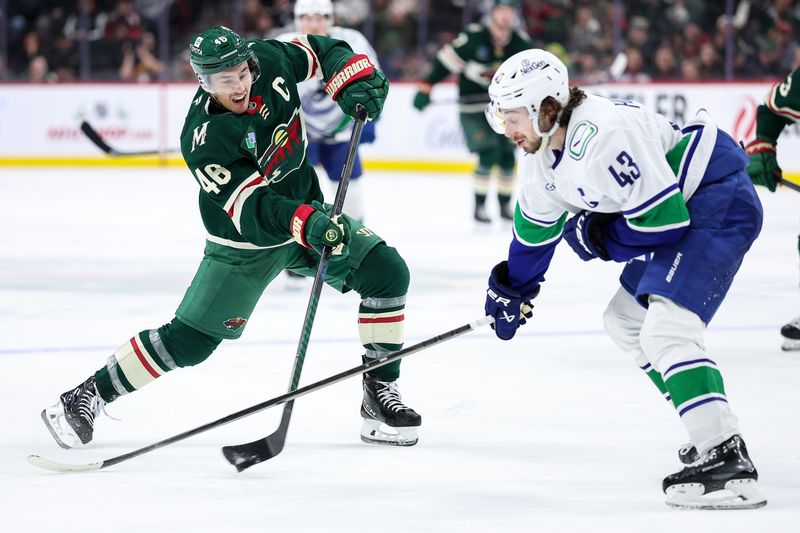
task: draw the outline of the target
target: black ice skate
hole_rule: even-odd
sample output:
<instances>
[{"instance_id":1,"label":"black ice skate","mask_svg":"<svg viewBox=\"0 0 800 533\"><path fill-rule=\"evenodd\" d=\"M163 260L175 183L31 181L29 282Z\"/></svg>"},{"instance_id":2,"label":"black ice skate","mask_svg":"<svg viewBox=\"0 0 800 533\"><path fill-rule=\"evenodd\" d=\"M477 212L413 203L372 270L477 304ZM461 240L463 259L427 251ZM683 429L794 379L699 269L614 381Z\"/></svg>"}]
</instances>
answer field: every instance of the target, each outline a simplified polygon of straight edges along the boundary
<instances>
[{"instance_id":1,"label":"black ice skate","mask_svg":"<svg viewBox=\"0 0 800 533\"><path fill-rule=\"evenodd\" d=\"M800 350L800 317L798 317L782 327L781 332L783 339L782 350L787 351Z\"/></svg>"},{"instance_id":2,"label":"black ice skate","mask_svg":"<svg viewBox=\"0 0 800 533\"><path fill-rule=\"evenodd\" d=\"M361 440L368 443L401 446L412 446L418 442L417 427L421 426L421 416L412 409L402 403L400 394L395 381L385 382L365 374L363 381L364 394L361 409L361 415L364 419L361 430Z\"/></svg>"},{"instance_id":3,"label":"black ice skate","mask_svg":"<svg viewBox=\"0 0 800 533\"><path fill-rule=\"evenodd\" d=\"M484 223L490 223L491 221L486 212L485 204L476 204L474 212L474 218L477 222Z\"/></svg>"},{"instance_id":4,"label":"black ice skate","mask_svg":"<svg viewBox=\"0 0 800 533\"><path fill-rule=\"evenodd\" d=\"M500 215L502 220L509 221L513 221L514 215L513 209L509 200L505 202L500 202Z\"/></svg>"},{"instance_id":5,"label":"black ice skate","mask_svg":"<svg viewBox=\"0 0 800 533\"><path fill-rule=\"evenodd\" d=\"M51 434L62 448L68 449L85 445L92 441L93 433L94 419L103 408L105 403L97 392L94 375L74 389L62 394L58 403L42 411L41 416Z\"/></svg>"},{"instance_id":6,"label":"black ice skate","mask_svg":"<svg viewBox=\"0 0 800 533\"><path fill-rule=\"evenodd\" d=\"M685 465L690 465L696 462L701 458L695 446L691 443L684 444L678 451L678 456L681 463Z\"/></svg>"},{"instance_id":7,"label":"black ice skate","mask_svg":"<svg viewBox=\"0 0 800 533\"><path fill-rule=\"evenodd\" d=\"M723 443L713 448L695 463L674 474L666 477L663 482L663 490L667 496L666 503L674 507L700 509L750 509L765 506L767 501L757 488L758 473L748 455L745 444L739 435L735 435Z\"/></svg>"}]
</instances>

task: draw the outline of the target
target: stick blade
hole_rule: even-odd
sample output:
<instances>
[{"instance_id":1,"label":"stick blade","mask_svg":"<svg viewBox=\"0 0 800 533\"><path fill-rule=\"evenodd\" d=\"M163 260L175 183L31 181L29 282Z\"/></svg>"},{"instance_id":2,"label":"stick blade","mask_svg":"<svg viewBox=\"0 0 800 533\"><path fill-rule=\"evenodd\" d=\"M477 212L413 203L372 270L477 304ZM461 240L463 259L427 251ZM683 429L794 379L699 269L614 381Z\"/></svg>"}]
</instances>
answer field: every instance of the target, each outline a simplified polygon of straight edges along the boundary
<instances>
[{"instance_id":1,"label":"stick blade","mask_svg":"<svg viewBox=\"0 0 800 533\"><path fill-rule=\"evenodd\" d=\"M46 470L63 473L70 472L83 472L94 471L102 469L104 465L104 462L98 462L78 465L61 463L36 455L29 455L26 460L32 465Z\"/></svg>"},{"instance_id":2,"label":"stick blade","mask_svg":"<svg viewBox=\"0 0 800 533\"><path fill-rule=\"evenodd\" d=\"M285 435L281 438L276 438L275 433L267 437L251 442L237 445L223 446L222 452L226 459L240 472L252 466L270 459L280 454L283 449L285 442Z\"/></svg>"}]
</instances>

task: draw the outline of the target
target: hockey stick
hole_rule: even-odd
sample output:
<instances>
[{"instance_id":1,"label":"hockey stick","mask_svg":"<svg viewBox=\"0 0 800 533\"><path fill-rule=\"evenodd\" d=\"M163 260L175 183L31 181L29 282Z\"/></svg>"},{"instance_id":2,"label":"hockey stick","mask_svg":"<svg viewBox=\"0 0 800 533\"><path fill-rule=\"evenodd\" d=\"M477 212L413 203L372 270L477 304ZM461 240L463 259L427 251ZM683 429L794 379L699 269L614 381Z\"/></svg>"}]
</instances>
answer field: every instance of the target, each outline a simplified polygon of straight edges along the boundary
<instances>
[{"instance_id":1,"label":"hockey stick","mask_svg":"<svg viewBox=\"0 0 800 533\"><path fill-rule=\"evenodd\" d=\"M82 121L80 129L86 136L92 142L105 153L111 156L129 156L152 155L156 155L181 152L180 150L171 148L163 151L155 150L133 151L120 151L115 149L109 145L103 140L101 135L86 121Z\"/></svg>"},{"instance_id":2,"label":"hockey stick","mask_svg":"<svg viewBox=\"0 0 800 533\"><path fill-rule=\"evenodd\" d=\"M272 434L252 442L222 447L222 452L226 459L240 471L278 455L285 445L294 402L290 401L285 405L279 426ZM327 247L323 250L311 291L290 379L289 393L297 388L325 276L332 248ZM358 105L354 127L352 132L344 165L334 201L332 217L341 214L363 127L368 117L364 106Z\"/></svg>"},{"instance_id":3,"label":"hockey stick","mask_svg":"<svg viewBox=\"0 0 800 533\"><path fill-rule=\"evenodd\" d=\"M788 180L781 178L779 178L775 181L780 185L782 185L787 187L795 191L800 192L800 185L798 185Z\"/></svg>"},{"instance_id":4,"label":"hockey stick","mask_svg":"<svg viewBox=\"0 0 800 533\"><path fill-rule=\"evenodd\" d=\"M278 405L293 401L298 398L344 380L384 366L393 362L494 322L492 317L487 316L423 341L382 358L372 359L365 363L303 387L233 413L221 418L176 435L127 453L97 462L84 464L69 464L61 463L36 455L29 455L27 459L32 465L45 469L58 472L81 472L101 470L216 428Z\"/></svg>"}]
</instances>

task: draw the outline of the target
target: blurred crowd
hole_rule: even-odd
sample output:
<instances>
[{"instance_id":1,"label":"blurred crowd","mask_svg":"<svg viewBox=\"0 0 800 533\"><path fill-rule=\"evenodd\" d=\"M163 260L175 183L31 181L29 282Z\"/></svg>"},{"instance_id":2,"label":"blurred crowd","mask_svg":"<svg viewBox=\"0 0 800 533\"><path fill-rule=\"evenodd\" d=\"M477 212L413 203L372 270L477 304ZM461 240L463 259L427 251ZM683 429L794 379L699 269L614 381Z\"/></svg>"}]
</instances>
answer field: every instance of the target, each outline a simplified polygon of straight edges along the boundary
<instances>
[{"instance_id":1,"label":"blurred crowd","mask_svg":"<svg viewBox=\"0 0 800 533\"><path fill-rule=\"evenodd\" d=\"M553 51L567 63L573 77L587 83L615 80L619 81L744 79L781 77L800 64L800 0L734 0L731 14L725 12L727 2L720 0L520 0L520 29L528 33L536 45ZM0 33L6 41L5 54L0 56L0 80L43 82L75 81L80 79L133 81L192 80L185 49L189 35L201 28L222 23L250 38L273 36L293 26L292 0L5 0L6 16L0 16ZM468 23L481 22L492 0L339 0L335 2L336 24L357 28L373 42L385 72L394 80L416 80L425 74L430 58Z\"/></svg>"}]
</instances>

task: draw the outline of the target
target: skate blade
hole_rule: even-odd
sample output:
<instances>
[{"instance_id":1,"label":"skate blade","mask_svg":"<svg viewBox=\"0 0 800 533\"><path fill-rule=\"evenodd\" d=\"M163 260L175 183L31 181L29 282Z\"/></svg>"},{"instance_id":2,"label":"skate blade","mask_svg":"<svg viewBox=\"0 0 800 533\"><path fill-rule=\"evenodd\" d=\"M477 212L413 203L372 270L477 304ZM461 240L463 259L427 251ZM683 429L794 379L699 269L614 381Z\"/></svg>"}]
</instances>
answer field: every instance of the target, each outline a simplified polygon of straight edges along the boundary
<instances>
[{"instance_id":1,"label":"skate blade","mask_svg":"<svg viewBox=\"0 0 800 533\"><path fill-rule=\"evenodd\" d=\"M705 494L705 487L699 483L692 483L676 485L668 488L666 500L667 505L678 508L687 509L717 510L738 509L753 509L762 507L767 504L766 498L762 495L757 486L757 481L752 479L735 479L725 483L724 489Z\"/></svg>"},{"instance_id":2,"label":"skate blade","mask_svg":"<svg viewBox=\"0 0 800 533\"><path fill-rule=\"evenodd\" d=\"M76 448L83 445L77 435L71 429L64 418L54 413L47 413L52 407L41 411L41 417L48 430L56 442L61 448L68 449ZM62 425L61 421L65 422ZM65 430L65 427L70 429Z\"/></svg>"},{"instance_id":3,"label":"skate blade","mask_svg":"<svg viewBox=\"0 0 800 533\"><path fill-rule=\"evenodd\" d=\"M417 427L392 427L376 420L364 419L361 430L361 440L366 443L393 446L414 446L418 441Z\"/></svg>"},{"instance_id":4,"label":"skate blade","mask_svg":"<svg viewBox=\"0 0 800 533\"><path fill-rule=\"evenodd\" d=\"M782 343L781 349L784 351L796 351L800 350L800 340L796 340L784 338L783 345Z\"/></svg>"}]
</instances>

